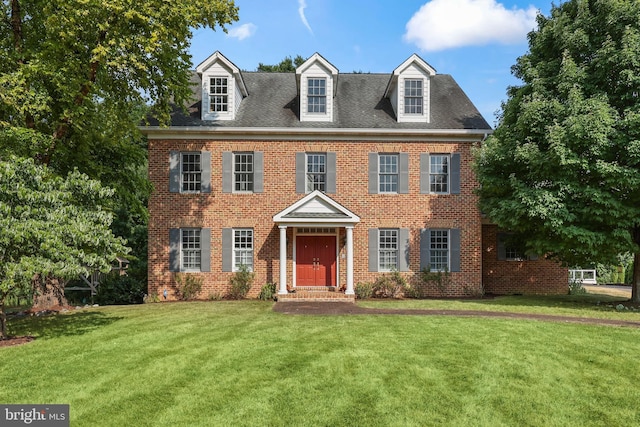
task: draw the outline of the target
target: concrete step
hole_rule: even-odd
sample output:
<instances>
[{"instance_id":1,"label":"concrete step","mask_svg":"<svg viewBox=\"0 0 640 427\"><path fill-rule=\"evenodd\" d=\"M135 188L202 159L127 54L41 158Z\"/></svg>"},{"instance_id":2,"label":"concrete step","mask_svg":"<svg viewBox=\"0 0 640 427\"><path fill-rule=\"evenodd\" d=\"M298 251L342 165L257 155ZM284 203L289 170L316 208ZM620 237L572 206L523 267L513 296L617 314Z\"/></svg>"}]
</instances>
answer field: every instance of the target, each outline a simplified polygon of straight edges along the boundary
<instances>
[{"instance_id":1,"label":"concrete step","mask_svg":"<svg viewBox=\"0 0 640 427\"><path fill-rule=\"evenodd\" d=\"M278 302L305 302L309 301L316 302L348 302L355 303L355 295L346 295L342 292L331 290L328 291L323 289L319 290L314 289L312 290L297 288L295 292L291 292L285 295L277 295Z\"/></svg>"}]
</instances>

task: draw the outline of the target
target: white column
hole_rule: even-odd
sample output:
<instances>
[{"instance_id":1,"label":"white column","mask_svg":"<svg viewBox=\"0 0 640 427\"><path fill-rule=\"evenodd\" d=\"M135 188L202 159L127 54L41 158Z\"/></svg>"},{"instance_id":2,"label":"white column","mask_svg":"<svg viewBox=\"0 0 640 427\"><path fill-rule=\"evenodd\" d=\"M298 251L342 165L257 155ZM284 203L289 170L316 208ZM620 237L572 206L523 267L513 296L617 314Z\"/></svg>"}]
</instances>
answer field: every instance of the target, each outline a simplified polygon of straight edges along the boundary
<instances>
[{"instance_id":1,"label":"white column","mask_svg":"<svg viewBox=\"0 0 640 427\"><path fill-rule=\"evenodd\" d=\"M346 264L347 273L346 278L346 289L345 294L350 295L354 295L353 270L353 226L346 226L346 249L347 253Z\"/></svg>"},{"instance_id":2,"label":"white column","mask_svg":"<svg viewBox=\"0 0 640 427\"><path fill-rule=\"evenodd\" d=\"M280 257L280 264L279 268L280 274L280 284L278 294L287 294L287 280L286 276L287 268L287 249L286 234L287 226L279 226L280 234L280 249L279 253Z\"/></svg>"}]
</instances>

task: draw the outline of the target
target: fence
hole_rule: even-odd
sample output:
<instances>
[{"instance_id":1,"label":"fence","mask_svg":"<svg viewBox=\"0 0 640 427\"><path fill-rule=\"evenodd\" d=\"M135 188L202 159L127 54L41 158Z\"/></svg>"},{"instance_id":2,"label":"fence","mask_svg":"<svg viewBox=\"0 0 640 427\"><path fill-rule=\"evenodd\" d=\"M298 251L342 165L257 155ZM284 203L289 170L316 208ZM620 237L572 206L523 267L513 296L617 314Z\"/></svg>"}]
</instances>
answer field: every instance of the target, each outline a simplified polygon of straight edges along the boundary
<instances>
[{"instance_id":1,"label":"fence","mask_svg":"<svg viewBox=\"0 0 640 427\"><path fill-rule=\"evenodd\" d=\"M595 269L569 269L569 282L578 282L584 284L588 284L595 285L597 284L596 271Z\"/></svg>"}]
</instances>

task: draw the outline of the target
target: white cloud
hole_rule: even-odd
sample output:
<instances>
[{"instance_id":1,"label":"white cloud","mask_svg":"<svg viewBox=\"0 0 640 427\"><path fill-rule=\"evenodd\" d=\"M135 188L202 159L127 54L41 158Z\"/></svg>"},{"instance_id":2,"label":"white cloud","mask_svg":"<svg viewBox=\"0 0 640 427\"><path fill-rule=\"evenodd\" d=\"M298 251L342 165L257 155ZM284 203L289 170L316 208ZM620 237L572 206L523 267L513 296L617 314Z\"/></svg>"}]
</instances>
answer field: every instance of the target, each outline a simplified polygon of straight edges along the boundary
<instances>
[{"instance_id":1,"label":"white cloud","mask_svg":"<svg viewBox=\"0 0 640 427\"><path fill-rule=\"evenodd\" d=\"M298 7L298 12L303 23L309 31L312 35L313 34L313 30L309 24L305 15L305 10L307 6L306 1L307 0L298 0L299 8Z\"/></svg>"},{"instance_id":2,"label":"white cloud","mask_svg":"<svg viewBox=\"0 0 640 427\"><path fill-rule=\"evenodd\" d=\"M530 5L528 9L506 9L504 5L493 0L432 0L423 5L412 17L406 25L405 41L415 43L422 51L435 51L466 46L486 45L490 43L513 44L525 42L527 33L536 27L536 21L537 9Z\"/></svg>"},{"instance_id":3,"label":"white cloud","mask_svg":"<svg viewBox=\"0 0 640 427\"><path fill-rule=\"evenodd\" d=\"M228 34L229 37L236 38L240 41L252 36L257 31L257 26L252 23L248 23L229 29Z\"/></svg>"}]
</instances>

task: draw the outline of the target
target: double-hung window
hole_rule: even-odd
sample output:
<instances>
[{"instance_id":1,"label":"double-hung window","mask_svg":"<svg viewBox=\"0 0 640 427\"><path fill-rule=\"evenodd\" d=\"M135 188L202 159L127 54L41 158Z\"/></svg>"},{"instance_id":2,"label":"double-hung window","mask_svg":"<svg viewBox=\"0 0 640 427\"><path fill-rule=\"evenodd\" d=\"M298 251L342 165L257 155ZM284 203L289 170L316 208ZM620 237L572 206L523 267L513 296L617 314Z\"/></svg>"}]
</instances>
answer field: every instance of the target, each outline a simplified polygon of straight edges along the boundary
<instances>
[{"instance_id":1,"label":"double-hung window","mask_svg":"<svg viewBox=\"0 0 640 427\"><path fill-rule=\"evenodd\" d=\"M326 163L326 154L308 153L306 156L306 191L311 192L317 190L324 192L326 191L326 180L327 176Z\"/></svg>"},{"instance_id":2,"label":"double-hung window","mask_svg":"<svg viewBox=\"0 0 640 427\"><path fill-rule=\"evenodd\" d=\"M202 172L201 153L181 153L181 186L182 192L198 192L201 190L202 176Z\"/></svg>"},{"instance_id":3,"label":"double-hung window","mask_svg":"<svg viewBox=\"0 0 640 427\"><path fill-rule=\"evenodd\" d=\"M211 243L211 232L210 228L173 228L169 230L169 271L176 272L186 271L187 272L193 272L197 271L206 272L210 271Z\"/></svg>"},{"instance_id":4,"label":"double-hung window","mask_svg":"<svg viewBox=\"0 0 640 427\"><path fill-rule=\"evenodd\" d=\"M379 193L398 193L398 154L379 154Z\"/></svg>"},{"instance_id":5,"label":"double-hung window","mask_svg":"<svg viewBox=\"0 0 640 427\"><path fill-rule=\"evenodd\" d=\"M379 259L378 263L379 271L397 271L398 269L399 254L398 250L399 246L398 237L398 229L379 229L379 241L378 243Z\"/></svg>"},{"instance_id":6,"label":"double-hung window","mask_svg":"<svg viewBox=\"0 0 640 427\"><path fill-rule=\"evenodd\" d=\"M225 77L214 77L210 79L209 98L210 96L210 112L228 112L228 79Z\"/></svg>"},{"instance_id":7,"label":"double-hung window","mask_svg":"<svg viewBox=\"0 0 640 427\"><path fill-rule=\"evenodd\" d=\"M437 193L444 194L449 193L449 165L450 155L431 155L429 161L429 187L430 185L429 191L432 193Z\"/></svg>"},{"instance_id":8,"label":"double-hung window","mask_svg":"<svg viewBox=\"0 0 640 427\"><path fill-rule=\"evenodd\" d=\"M180 229L181 249L181 271L200 271L201 267L201 229Z\"/></svg>"},{"instance_id":9,"label":"double-hung window","mask_svg":"<svg viewBox=\"0 0 640 427\"><path fill-rule=\"evenodd\" d=\"M326 79L322 78L308 78L307 83L308 84L307 91L307 99L308 107L307 109L308 113L326 113Z\"/></svg>"},{"instance_id":10,"label":"double-hung window","mask_svg":"<svg viewBox=\"0 0 640 427\"><path fill-rule=\"evenodd\" d=\"M234 192L253 192L254 188L254 157L253 153L234 153Z\"/></svg>"},{"instance_id":11,"label":"double-hung window","mask_svg":"<svg viewBox=\"0 0 640 427\"><path fill-rule=\"evenodd\" d=\"M423 81L420 79L405 79L404 102L404 113L406 114L423 115Z\"/></svg>"},{"instance_id":12,"label":"double-hung window","mask_svg":"<svg viewBox=\"0 0 640 427\"><path fill-rule=\"evenodd\" d=\"M239 271L242 265L246 266L251 272L253 269L253 229L233 229L233 271Z\"/></svg>"},{"instance_id":13,"label":"double-hung window","mask_svg":"<svg viewBox=\"0 0 640 427\"><path fill-rule=\"evenodd\" d=\"M449 258L450 243L449 234L449 230L445 229L432 229L429 233L429 265L431 271L450 271Z\"/></svg>"}]
</instances>

